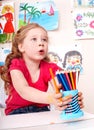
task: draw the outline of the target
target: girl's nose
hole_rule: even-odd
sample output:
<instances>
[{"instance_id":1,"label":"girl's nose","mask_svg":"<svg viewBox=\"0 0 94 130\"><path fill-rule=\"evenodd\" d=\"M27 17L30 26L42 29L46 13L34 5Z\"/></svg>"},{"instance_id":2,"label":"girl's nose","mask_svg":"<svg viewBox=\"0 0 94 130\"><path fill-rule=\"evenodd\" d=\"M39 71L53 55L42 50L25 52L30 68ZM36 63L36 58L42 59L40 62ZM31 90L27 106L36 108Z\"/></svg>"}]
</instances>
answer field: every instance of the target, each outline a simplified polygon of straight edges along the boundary
<instances>
[{"instance_id":1,"label":"girl's nose","mask_svg":"<svg viewBox=\"0 0 94 130\"><path fill-rule=\"evenodd\" d=\"M44 46L44 43L40 42L39 45L40 46Z\"/></svg>"}]
</instances>

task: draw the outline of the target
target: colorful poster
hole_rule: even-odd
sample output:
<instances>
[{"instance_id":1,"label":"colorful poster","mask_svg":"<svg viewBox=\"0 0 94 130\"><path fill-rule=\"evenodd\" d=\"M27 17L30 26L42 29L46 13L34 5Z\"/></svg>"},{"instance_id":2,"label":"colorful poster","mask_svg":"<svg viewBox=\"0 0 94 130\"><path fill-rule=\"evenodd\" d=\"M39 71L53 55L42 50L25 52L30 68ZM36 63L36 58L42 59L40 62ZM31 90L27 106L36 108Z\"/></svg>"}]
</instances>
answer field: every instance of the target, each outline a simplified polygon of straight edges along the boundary
<instances>
[{"instance_id":1,"label":"colorful poster","mask_svg":"<svg viewBox=\"0 0 94 130\"><path fill-rule=\"evenodd\" d=\"M91 8L87 8L89 9L79 9L81 10L77 9L73 11L74 26L74 38L77 39L90 39L94 38L94 10Z\"/></svg>"},{"instance_id":2,"label":"colorful poster","mask_svg":"<svg viewBox=\"0 0 94 130\"><path fill-rule=\"evenodd\" d=\"M94 7L94 0L73 0L72 3L72 4L74 8L83 7Z\"/></svg>"},{"instance_id":3,"label":"colorful poster","mask_svg":"<svg viewBox=\"0 0 94 130\"><path fill-rule=\"evenodd\" d=\"M8 2L3 1L1 2L0 3L0 43L10 43L12 41L12 37L13 37L15 31L14 26L14 3L12 2L10 2L6 1Z\"/></svg>"},{"instance_id":4,"label":"colorful poster","mask_svg":"<svg viewBox=\"0 0 94 130\"><path fill-rule=\"evenodd\" d=\"M55 4L52 0L48 0L50 1L44 1L40 2L40 1L29 3L20 3L19 16L19 27L20 27L33 22L40 24L42 26L47 30L54 30L58 28L58 11Z\"/></svg>"}]
</instances>

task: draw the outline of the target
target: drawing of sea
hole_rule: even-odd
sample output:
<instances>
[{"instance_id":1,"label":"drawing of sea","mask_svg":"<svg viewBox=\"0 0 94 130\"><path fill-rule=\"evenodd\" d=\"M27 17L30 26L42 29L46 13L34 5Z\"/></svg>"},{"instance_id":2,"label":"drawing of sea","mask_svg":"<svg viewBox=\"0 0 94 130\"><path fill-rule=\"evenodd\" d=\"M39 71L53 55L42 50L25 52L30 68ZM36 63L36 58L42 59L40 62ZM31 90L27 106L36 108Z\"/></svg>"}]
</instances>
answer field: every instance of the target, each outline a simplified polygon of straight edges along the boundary
<instances>
[{"instance_id":1,"label":"drawing of sea","mask_svg":"<svg viewBox=\"0 0 94 130\"><path fill-rule=\"evenodd\" d=\"M20 27L33 22L40 24L42 26L47 30L54 30L58 28L58 11L55 4L52 0L48 1L37 2L29 3L20 3L19 16L19 29Z\"/></svg>"}]
</instances>

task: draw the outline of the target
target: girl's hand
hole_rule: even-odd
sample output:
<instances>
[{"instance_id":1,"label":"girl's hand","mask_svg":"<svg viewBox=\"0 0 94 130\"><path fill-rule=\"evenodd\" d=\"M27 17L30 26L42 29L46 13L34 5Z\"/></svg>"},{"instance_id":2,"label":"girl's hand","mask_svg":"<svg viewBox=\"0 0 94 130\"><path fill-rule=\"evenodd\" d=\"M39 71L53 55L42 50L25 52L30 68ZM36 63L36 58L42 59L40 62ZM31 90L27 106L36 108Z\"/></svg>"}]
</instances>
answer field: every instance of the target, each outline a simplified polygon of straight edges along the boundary
<instances>
[{"instance_id":1,"label":"girl's hand","mask_svg":"<svg viewBox=\"0 0 94 130\"><path fill-rule=\"evenodd\" d=\"M69 104L72 100L72 96L71 95L64 97L63 98L61 93L57 93L59 94L55 94L55 99L56 101L54 105L55 105L56 109L60 110L61 111L67 108L68 106L68 102ZM62 99L62 100L61 101L61 99Z\"/></svg>"},{"instance_id":2,"label":"girl's hand","mask_svg":"<svg viewBox=\"0 0 94 130\"><path fill-rule=\"evenodd\" d=\"M68 106L68 102L69 104L72 100L72 95L67 96L62 98L62 94L60 93L54 95L55 100L54 104L57 109L62 111L63 110L67 108ZM83 103L83 97L81 92L78 92L78 101L80 102L78 102L80 106L81 110L84 106ZM63 98L62 99L62 100L59 99Z\"/></svg>"},{"instance_id":3,"label":"girl's hand","mask_svg":"<svg viewBox=\"0 0 94 130\"><path fill-rule=\"evenodd\" d=\"M84 106L83 103L83 97L81 92L78 92L78 101L80 102L78 102L80 106L81 110Z\"/></svg>"},{"instance_id":4,"label":"girl's hand","mask_svg":"<svg viewBox=\"0 0 94 130\"><path fill-rule=\"evenodd\" d=\"M68 103L72 101L72 96L71 95L66 97L62 97L64 96L59 92L60 93L54 93L53 95L51 92L48 96L48 99L50 104L54 104L55 108L62 111L63 110L67 108L68 107ZM60 84L56 85L58 86L58 90L60 90L62 87L62 85ZM53 86L54 87L53 83L51 82Z\"/></svg>"}]
</instances>

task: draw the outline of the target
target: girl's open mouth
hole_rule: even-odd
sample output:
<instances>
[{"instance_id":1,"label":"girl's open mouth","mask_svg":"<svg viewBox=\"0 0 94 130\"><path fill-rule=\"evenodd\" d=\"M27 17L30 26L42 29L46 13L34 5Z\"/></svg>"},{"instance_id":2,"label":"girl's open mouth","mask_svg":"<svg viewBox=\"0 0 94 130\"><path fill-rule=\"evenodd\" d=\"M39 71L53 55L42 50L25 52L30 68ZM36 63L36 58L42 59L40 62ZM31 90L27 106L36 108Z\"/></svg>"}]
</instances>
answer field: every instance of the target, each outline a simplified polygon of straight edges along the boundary
<instances>
[{"instance_id":1,"label":"girl's open mouth","mask_svg":"<svg viewBox=\"0 0 94 130\"><path fill-rule=\"evenodd\" d=\"M40 50L39 53L41 55L45 54L44 53L44 50Z\"/></svg>"}]
</instances>

